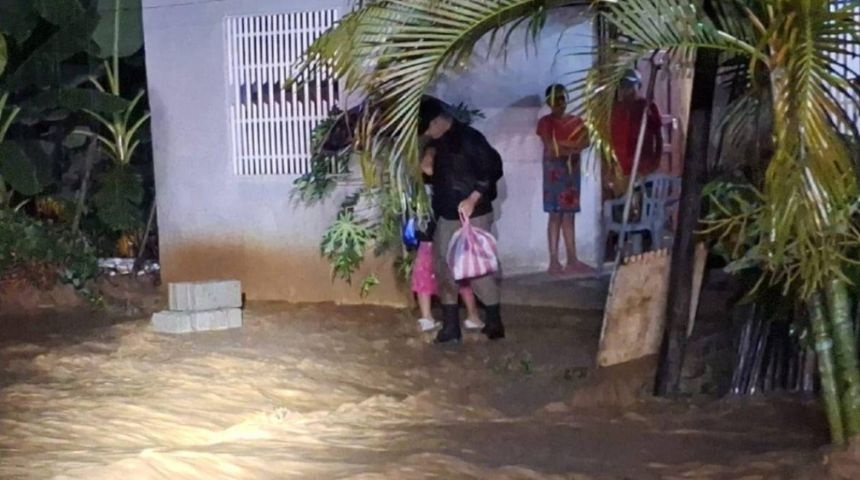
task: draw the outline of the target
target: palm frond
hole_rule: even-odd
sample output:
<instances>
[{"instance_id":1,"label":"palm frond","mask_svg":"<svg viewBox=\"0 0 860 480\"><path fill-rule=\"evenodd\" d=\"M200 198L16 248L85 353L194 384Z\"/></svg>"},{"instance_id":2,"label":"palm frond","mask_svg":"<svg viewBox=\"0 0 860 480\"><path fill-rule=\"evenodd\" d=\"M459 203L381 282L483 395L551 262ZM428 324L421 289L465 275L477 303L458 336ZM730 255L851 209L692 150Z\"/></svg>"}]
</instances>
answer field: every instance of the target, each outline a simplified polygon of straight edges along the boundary
<instances>
[{"instance_id":1,"label":"palm frond","mask_svg":"<svg viewBox=\"0 0 860 480\"><path fill-rule=\"evenodd\" d=\"M768 85L752 87L748 85L746 91L727 105L714 132L714 142L718 148L711 171L727 171L742 172L744 177L754 185L761 187L764 182L766 169L773 151L773 116L772 95Z\"/></svg>"},{"instance_id":2,"label":"palm frond","mask_svg":"<svg viewBox=\"0 0 860 480\"><path fill-rule=\"evenodd\" d=\"M610 0L595 1L596 11L605 23L624 35L598 47L600 62L584 71L585 75L571 84L569 88L573 93L574 103L582 105L583 114L592 136L592 142L600 151L604 159L613 159L613 154L609 138L609 124L619 82L625 71L642 58L659 51L665 52L668 60L679 73L689 72L697 49L712 49L727 55L741 56L755 62L765 62L766 58L755 45L753 31L741 17L748 14L741 1L727 0L718 11L709 16L694 2L683 0L628 0L621 2Z\"/></svg>"},{"instance_id":3,"label":"palm frond","mask_svg":"<svg viewBox=\"0 0 860 480\"><path fill-rule=\"evenodd\" d=\"M834 92L852 92L856 100L857 89L840 73L836 56L846 43L856 43L858 23L854 17L847 18L842 10L833 11L828 0L778 2L763 21L768 24L769 68L774 98L774 126L776 150L768 168L764 194L770 210L762 219L769 247L768 262L773 270L794 261L804 282L801 288L804 295L823 287L826 278L842 275L843 263L837 260L844 243L857 241L851 219L858 192L856 174L846 138L855 135L854 122Z\"/></svg>"},{"instance_id":4,"label":"palm frond","mask_svg":"<svg viewBox=\"0 0 860 480\"><path fill-rule=\"evenodd\" d=\"M307 50L307 59L297 68L300 73L321 64L329 65L337 76L343 80L346 90L371 93L378 115L374 123L377 129L360 139L368 156L381 136L390 139L390 158L395 159L390 171L417 176L418 141L417 130L419 104L426 89L443 69L462 64L471 56L478 41L483 38L489 38L489 52L498 52L510 39L510 35L498 35L524 23L532 37L537 37L543 26L547 9L570 4L569 0L409 0L381 0L368 3L343 18L340 24L323 35Z\"/></svg>"}]
</instances>

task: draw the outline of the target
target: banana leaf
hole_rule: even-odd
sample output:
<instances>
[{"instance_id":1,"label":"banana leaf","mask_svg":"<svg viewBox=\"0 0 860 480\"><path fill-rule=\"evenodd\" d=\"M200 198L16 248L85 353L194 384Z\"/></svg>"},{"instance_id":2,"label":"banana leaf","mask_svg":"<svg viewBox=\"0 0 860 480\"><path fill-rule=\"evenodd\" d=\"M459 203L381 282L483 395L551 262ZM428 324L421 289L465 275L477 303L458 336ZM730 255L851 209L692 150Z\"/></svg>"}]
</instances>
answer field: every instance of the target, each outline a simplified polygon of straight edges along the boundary
<instances>
[{"instance_id":1,"label":"banana leaf","mask_svg":"<svg viewBox=\"0 0 860 480\"><path fill-rule=\"evenodd\" d=\"M66 23L71 19L75 19L85 16L87 12L84 5L78 0L32 0L32 9L42 17L42 18L55 25L60 26Z\"/></svg>"},{"instance_id":2,"label":"banana leaf","mask_svg":"<svg viewBox=\"0 0 860 480\"><path fill-rule=\"evenodd\" d=\"M41 87L48 87L58 85L62 77L59 63L81 52L88 51L90 44L90 38L96 26L96 20L90 16L82 16L67 21L14 70L8 76L2 86L4 90L13 91L18 91L30 85Z\"/></svg>"},{"instance_id":3,"label":"banana leaf","mask_svg":"<svg viewBox=\"0 0 860 480\"><path fill-rule=\"evenodd\" d=\"M21 104L22 110L25 115L56 109L65 109L74 111L89 110L105 114L121 113L129 107L130 102L120 97L93 89L52 89L38 94Z\"/></svg>"},{"instance_id":4,"label":"banana leaf","mask_svg":"<svg viewBox=\"0 0 860 480\"><path fill-rule=\"evenodd\" d=\"M20 43L29 38L39 21L39 16L33 8L31 0L4 0L0 2L0 32L4 33L12 37L16 42Z\"/></svg>"},{"instance_id":5,"label":"banana leaf","mask_svg":"<svg viewBox=\"0 0 860 480\"><path fill-rule=\"evenodd\" d=\"M103 58L110 58L115 54L121 58L131 56L141 49L144 43L143 34L141 0L98 0L98 11L100 19L92 37L99 47L99 55Z\"/></svg>"},{"instance_id":6,"label":"banana leaf","mask_svg":"<svg viewBox=\"0 0 860 480\"><path fill-rule=\"evenodd\" d=\"M15 191L24 196L31 196L39 193L42 189L38 176L37 168L19 144L7 141L0 144L0 177Z\"/></svg>"}]
</instances>

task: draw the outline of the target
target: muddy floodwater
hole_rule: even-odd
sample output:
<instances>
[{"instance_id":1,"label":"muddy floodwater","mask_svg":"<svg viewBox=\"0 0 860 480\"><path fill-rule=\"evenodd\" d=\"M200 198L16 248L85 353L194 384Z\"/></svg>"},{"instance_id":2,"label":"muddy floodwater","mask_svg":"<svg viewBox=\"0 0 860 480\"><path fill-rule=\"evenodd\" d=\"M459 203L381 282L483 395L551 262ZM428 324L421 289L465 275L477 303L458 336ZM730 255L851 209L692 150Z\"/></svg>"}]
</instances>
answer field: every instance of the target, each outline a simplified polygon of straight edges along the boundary
<instances>
[{"instance_id":1,"label":"muddy floodwater","mask_svg":"<svg viewBox=\"0 0 860 480\"><path fill-rule=\"evenodd\" d=\"M75 328L75 318L52 335L36 334L38 327L3 324L8 333L0 344L0 479L14 479L492 479L790 478L798 466L812 461L823 442L818 411L808 401L793 399L646 401L630 409L572 407L568 401L590 376L600 322L599 313L508 307L509 339L491 344L478 336L468 336L460 347L438 347L416 332L412 315L397 310L261 304L248 308L243 329L181 336L152 334L147 319Z\"/></svg>"}]
</instances>

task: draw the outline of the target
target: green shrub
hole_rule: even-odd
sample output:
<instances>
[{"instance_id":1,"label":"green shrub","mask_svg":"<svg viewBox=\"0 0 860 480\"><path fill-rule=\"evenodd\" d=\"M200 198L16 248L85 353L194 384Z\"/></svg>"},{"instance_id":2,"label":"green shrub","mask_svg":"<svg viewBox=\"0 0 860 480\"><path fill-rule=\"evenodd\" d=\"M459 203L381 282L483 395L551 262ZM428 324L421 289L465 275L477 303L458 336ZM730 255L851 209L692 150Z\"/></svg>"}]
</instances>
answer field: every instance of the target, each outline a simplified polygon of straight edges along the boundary
<instances>
[{"instance_id":1,"label":"green shrub","mask_svg":"<svg viewBox=\"0 0 860 480\"><path fill-rule=\"evenodd\" d=\"M48 266L56 275L55 279L71 284L78 288L83 288L86 281L95 277L98 272L97 258L93 247L83 237L73 234L66 226L44 221L16 212L0 211L0 280L11 272L39 270Z\"/></svg>"}]
</instances>

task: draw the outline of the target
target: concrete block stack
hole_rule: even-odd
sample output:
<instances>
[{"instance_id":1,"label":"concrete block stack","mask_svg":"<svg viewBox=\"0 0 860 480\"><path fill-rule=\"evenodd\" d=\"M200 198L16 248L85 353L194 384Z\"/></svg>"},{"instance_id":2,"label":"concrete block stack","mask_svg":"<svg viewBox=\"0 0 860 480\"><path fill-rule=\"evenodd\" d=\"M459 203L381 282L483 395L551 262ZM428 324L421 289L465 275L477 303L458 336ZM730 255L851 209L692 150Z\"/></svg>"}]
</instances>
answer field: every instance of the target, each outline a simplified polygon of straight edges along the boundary
<instances>
[{"instance_id":1,"label":"concrete block stack","mask_svg":"<svg viewBox=\"0 0 860 480\"><path fill-rule=\"evenodd\" d=\"M151 318L152 327L156 332L177 334L201 331L222 330L241 327L243 325L241 283L233 280L223 281L169 283L169 310L156 313Z\"/></svg>"}]
</instances>

